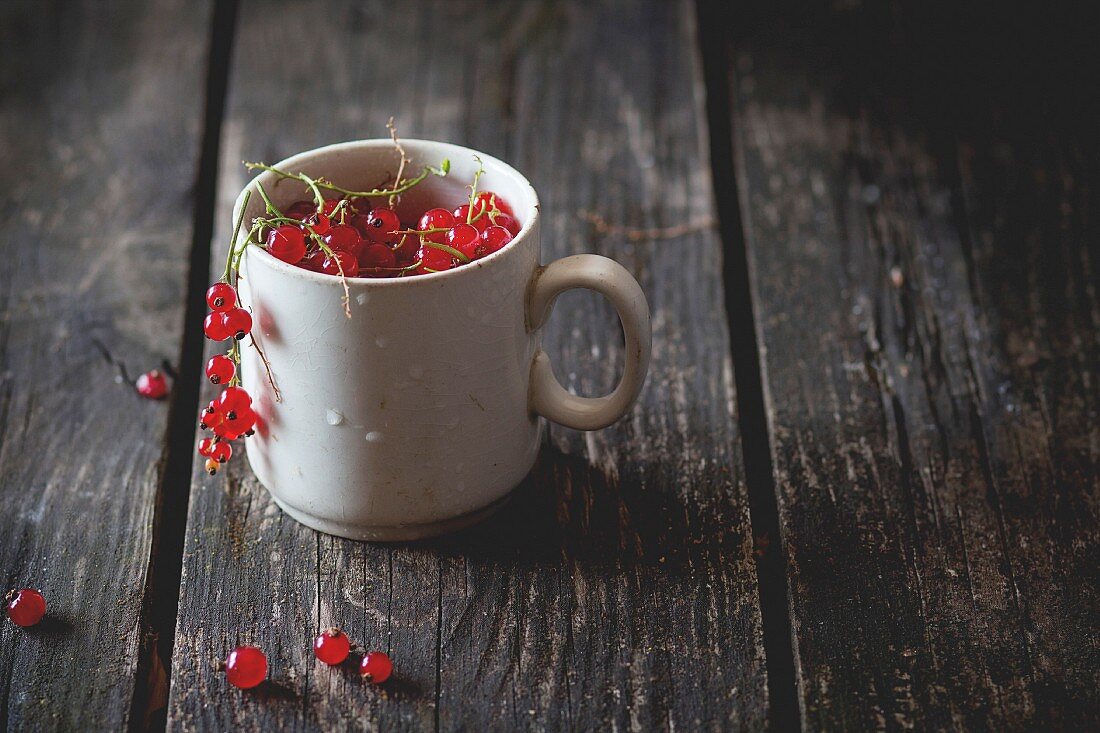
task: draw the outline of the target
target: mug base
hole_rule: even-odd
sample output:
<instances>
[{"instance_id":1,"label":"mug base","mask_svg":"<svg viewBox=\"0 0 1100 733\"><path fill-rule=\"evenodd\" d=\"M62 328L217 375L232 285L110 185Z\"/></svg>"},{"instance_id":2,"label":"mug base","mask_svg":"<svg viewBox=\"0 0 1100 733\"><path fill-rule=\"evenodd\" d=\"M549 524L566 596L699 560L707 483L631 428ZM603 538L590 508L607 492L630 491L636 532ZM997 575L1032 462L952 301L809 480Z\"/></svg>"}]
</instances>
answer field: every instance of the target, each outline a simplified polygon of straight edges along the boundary
<instances>
[{"instance_id":1,"label":"mug base","mask_svg":"<svg viewBox=\"0 0 1100 733\"><path fill-rule=\"evenodd\" d=\"M359 541L382 542L404 542L431 538L458 531L479 523L490 516L506 504L512 496L511 492L480 509L447 519L424 523L386 526L372 526L337 522L307 513L286 504L269 492L272 498L282 511L301 524L326 534Z\"/></svg>"}]
</instances>

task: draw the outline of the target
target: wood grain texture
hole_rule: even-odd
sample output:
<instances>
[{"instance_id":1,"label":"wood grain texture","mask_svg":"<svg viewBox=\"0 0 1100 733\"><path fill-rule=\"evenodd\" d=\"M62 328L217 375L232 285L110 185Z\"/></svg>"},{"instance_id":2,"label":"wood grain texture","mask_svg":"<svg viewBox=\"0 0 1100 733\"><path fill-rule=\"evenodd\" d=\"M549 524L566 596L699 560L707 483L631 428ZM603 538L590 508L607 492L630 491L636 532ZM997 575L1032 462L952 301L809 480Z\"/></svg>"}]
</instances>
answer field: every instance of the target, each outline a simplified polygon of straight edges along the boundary
<instances>
[{"instance_id":1,"label":"wood grain texture","mask_svg":"<svg viewBox=\"0 0 1100 733\"><path fill-rule=\"evenodd\" d=\"M178 359L183 311L183 289L191 242L190 194L198 158L208 3L159 2L78 3L5 2L0 8L0 301L0 559L3 587L40 587L50 610L39 626L23 631L4 619L0 627L0 730L122 730L143 720L148 640L141 620L154 537L153 520L170 405L142 400L124 378Z\"/></svg>"},{"instance_id":2,"label":"wood grain texture","mask_svg":"<svg viewBox=\"0 0 1100 733\"><path fill-rule=\"evenodd\" d=\"M730 61L743 211L790 588L802 721L806 729L1095 729L1100 723L1100 605L1097 510L1100 469L1100 314L1096 286L1097 145L1051 85L1073 70L1018 50L1005 36L987 40L985 20L905 6L855 3L814 14L763 12L735 31Z\"/></svg>"},{"instance_id":3,"label":"wood grain texture","mask_svg":"<svg viewBox=\"0 0 1100 733\"><path fill-rule=\"evenodd\" d=\"M382 135L387 117L396 115L404 135L461 142L511 161L531 178L543 199L545 260L585 250L614 256L639 277L654 313L654 357L647 390L627 420L588 435L553 428L538 466L505 510L479 528L440 541L408 546L357 544L313 533L282 515L240 461L214 480L195 470L169 715L169 729L309 730L365 727L398 730L630 729L762 727L767 702L749 523L734 411L734 393L705 146L692 10L687 4L549 2L517 4L419 2L402 5L244 2L241 15L226 126L219 222L227 236L230 202L244 181L240 159L274 159L327 142ZM543 342L566 385L588 394L610 390L622 366L621 337L611 309L593 296L570 294L560 300ZM309 642L318 629L334 624L394 656L397 677L380 690L362 685L352 670L325 668L313 659ZM272 659L271 681L252 695L229 691L214 663L243 640L263 645ZM689 225L671 235L633 237L589 223L587 210L614 227L648 228ZM302 28L324 42L302 43Z\"/></svg>"}]
</instances>

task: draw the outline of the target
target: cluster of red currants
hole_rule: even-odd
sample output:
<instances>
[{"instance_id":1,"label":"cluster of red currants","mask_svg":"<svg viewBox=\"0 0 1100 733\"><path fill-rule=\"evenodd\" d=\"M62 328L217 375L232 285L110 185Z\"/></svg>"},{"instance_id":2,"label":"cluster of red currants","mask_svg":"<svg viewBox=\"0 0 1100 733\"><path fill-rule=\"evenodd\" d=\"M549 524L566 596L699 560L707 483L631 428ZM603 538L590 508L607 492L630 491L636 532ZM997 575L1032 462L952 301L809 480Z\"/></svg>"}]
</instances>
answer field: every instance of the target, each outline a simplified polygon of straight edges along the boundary
<instances>
[{"instance_id":1,"label":"cluster of red currants","mask_svg":"<svg viewBox=\"0 0 1100 733\"><path fill-rule=\"evenodd\" d=\"M213 436L200 439L198 447L199 454L206 458L205 468L213 476L221 465L228 461L233 452L230 442L242 436L253 435L257 419L250 396L247 391L238 385L239 341L252 331L252 319L248 311L238 306L237 291L225 281L213 284L207 291L206 299L211 311L204 323L204 333L210 340L221 341L232 338L233 342L228 354L213 356L207 363L205 373L210 382L216 385L226 385L223 391L203 409L200 418L200 428L212 431Z\"/></svg>"},{"instance_id":2,"label":"cluster of red currants","mask_svg":"<svg viewBox=\"0 0 1100 733\"><path fill-rule=\"evenodd\" d=\"M508 203L492 192L481 192L472 198L472 203L464 204L451 211L441 208L430 208L420 216L415 229L404 227L394 208L376 207L361 213L357 198L327 199L319 211L314 201L297 201L282 212L282 218L297 220L300 224L283 223L268 230L264 244L269 253L283 261L312 271L347 277L399 277L449 270L496 252L509 242L521 229Z\"/></svg>"},{"instance_id":3,"label":"cluster of red currants","mask_svg":"<svg viewBox=\"0 0 1100 733\"><path fill-rule=\"evenodd\" d=\"M251 689L262 683L268 675L268 664L266 656L262 650L254 646L240 646L231 651L225 663L226 676L230 684L241 689ZM323 631L314 638L313 648L316 658L328 666L337 666L347 661L353 646L348 636L338 628L333 627ZM392 663L388 655L380 651L370 651L363 655L358 665L361 678L373 684L382 684L392 675Z\"/></svg>"}]
</instances>

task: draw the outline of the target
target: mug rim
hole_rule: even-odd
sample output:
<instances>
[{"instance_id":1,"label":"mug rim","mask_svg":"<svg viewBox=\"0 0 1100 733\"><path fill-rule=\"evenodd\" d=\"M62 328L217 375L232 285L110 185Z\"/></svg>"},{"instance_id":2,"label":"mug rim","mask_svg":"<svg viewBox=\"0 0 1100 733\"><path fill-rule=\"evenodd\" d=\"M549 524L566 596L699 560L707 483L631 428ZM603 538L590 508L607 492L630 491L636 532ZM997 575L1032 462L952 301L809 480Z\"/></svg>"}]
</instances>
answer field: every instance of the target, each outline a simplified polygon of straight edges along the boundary
<instances>
[{"instance_id":1,"label":"mug rim","mask_svg":"<svg viewBox=\"0 0 1100 733\"><path fill-rule=\"evenodd\" d=\"M406 277L377 278L353 276L343 278L350 285L373 287L414 287L418 281L440 282L447 278L461 277L465 269L472 273L500 260L519 247L534 228L540 214L540 202L536 191L527 178L512 166L496 157L472 148L446 142L415 138L401 138L401 144L439 146L481 158L482 162L498 166L501 172L514 178L520 186L527 189L532 201L520 232L503 247L487 256L449 270ZM340 278L325 273L315 272L284 261L270 254L264 247L250 248L246 246L243 255L244 260L254 251L259 262L288 276L297 277L314 283L340 285ZM279 161L271 166L278 168L300 165L302 160L324 153L393 146L391 138L369 138L329 144L300 152ZM274 173L263 171L245 184L234 203L232 219L236 220L240 213L247 192L256 193L255 184L266 176L278 181Z\"/></svg>"}]
</instances>

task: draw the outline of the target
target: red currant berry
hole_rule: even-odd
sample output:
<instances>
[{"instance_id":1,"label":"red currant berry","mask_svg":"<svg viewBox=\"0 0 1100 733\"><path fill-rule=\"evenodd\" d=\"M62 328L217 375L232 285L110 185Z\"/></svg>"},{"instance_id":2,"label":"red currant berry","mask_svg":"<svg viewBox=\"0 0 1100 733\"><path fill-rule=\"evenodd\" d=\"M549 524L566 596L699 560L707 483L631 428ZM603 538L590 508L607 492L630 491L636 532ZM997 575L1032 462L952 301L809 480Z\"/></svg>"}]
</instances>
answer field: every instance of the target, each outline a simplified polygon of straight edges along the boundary
<instances>
[{"instance_id":1,"label":"red currant berry","mask_svg":"<svg viewBox=\"0 0 1100 733\"><path fill-rule=\"evenodd\" d=\"M267 658L259 648L252 646L239 646L230 653L226 661L226 676L229 683L240 689L250 689L257 686L266 679L268 668Z\"/></svg>"},{"instance_id":2,"label":"red currant berry","mask_svg":"<svg viewBox=\"0 0 1100 733\"><path fill-rule=\"evenodd\" d=\"M492 217L493 224L503 227L507 230L512 237L516 236L521 229L519 222L513 217L507 214L502 213Z\"/></svg>"},{"instance_id":3,"label":"red currant berry","mask_svg":"<svg viewBox=\"0 0 1100 733\"><path fill-rule=\"evenodd\" d=\"M216 427L220 422L224 420L224 415L218 409L213 400L202 411L200 417L200 427L205 430Z\"/></svg>"},{"instance_id":4,"label":"red currant berry","mask_svg":"<svg viewBox=\"0 0 1100 733\"><path fill-rule=\"evenodd\" d=\"M232 447L229 442L219 441L211 447L209 457L220 463L225 463L232 457Z\"/></svg>"},{"instance_id":5,"label":"red currant berry","mask_svg":"<svg viewBox=\"0 0 1100 733\"><path fill-rule=\"evenodd\" d=\"M220 465L217 461L212 458L208 458L205 462L204 467L208 474L212 476L218 472Z\"/></svg>"},{"instance_id":6,"label":"red currant berry","mask_svg":"<svg viewBox=\"0 0 1100 733\"><path fill-rule=\"evenodd\" d=\"M228 284L224 282L219 282L214 284L207 290L206 299L209 307L214 311L226 311L236 306L237 299L235 290Z\"/></svg>"},{"instance_id":7,"label":"red currant berry","mask_svg":"<svg viewBox=\"0 0 1100 733\"><path fill-rule=\"evenodd\" d=\"M228 338L232 335L225 323L224 314L221 312L214 312L207 315L204 321L204 332L207 338L216 341L222 341Z\"/></svg>"},{"instance_id":8,"label":"red currant berry","mask_svg":"<svg viewBox=\"0 0 1100 733\"><path fill-rule=\"evenodd\" d=\"M483 212L479 217L479 212L485 211L480 201L475 206L474 217L467 217L470 210L470 206L465 204L456 208L453 213L456 221L462 223L470 223L479 233L492 224L487 215Z\"/></svg>"},{"instance_id":9,"label":"red currant berry","mask_svg":"<svg viewBox=\"0 0 1100 733\"><path fill-rule=\"evenodd\" d=\"M428 244L425 244L421 247L419 255L421 260L421 265L416 271L421 274L427 274L434 272L445 271L454 268L454 257L449 253L441 249L432 246Z\"/></svg>"},{"instance_id":10,"label":"red currant berry","mask_svg":"<svg viewBox=\"0 0 1100 733\"><path fill-rule=\"evenodd\" d=\"M331 666L339 665L347 659L350 651L350 641L346 634L338 628L332 627L317 635L314 641L313 647L315 655L321 662Z\"/></svg>"},{"instance_id":11,"label":"red currant berry","mask_svg":"<svg viewBox=\"0 0 1100 733\"><path fill-rule=\"evenodd\" d=\"M235 410L217 425L214 429L215 434L226 440L233 440L245 434L253 428L256 422L255 412L249 407L244 407Z\"/></svg>"},{"instance_id":12,"label":"red currant berry","mask_svg":"<svg viewBox=\"0 0 1100 733\"><path fill-rule=\"evenodd\" d=\"M358 257L362 250L364 245L361 235L354 227L347 225L336 225L330 229L329 233L323 237L324 242L334 251L343 251Z\"/></svg>"},{"instance_id":13,"label":"red currant berry","mask_svg":"<svg viewBox=\"0 0 1100 733\"><path fill-rule=\"evenodd\" d=\"M299 264L300 267L316 272L321 272L321 268L326 257L325 253L320 249L315 249L307 254Z\"/></svg>"},{"instance_id":14,"label":"red currant berry","mask_svg":"<svg viewBox=\"0 0 1100 733\"><path fill-rule=\"evenodd\" d=\"M318 214L316 212L306 219L306 225L318 235L323 236L328 233L331 227L330 219L325 214Z\"/></svg>"},{"instance_id":15,"label":"red currant berry","mask_svg":"<svg viewBox=\"0 0 1100 733\"><path fill-rule=\"evenodd\" d=\"M478 194L476 198L491 210L495 207L502 213L514 216L514 212L511 206L499 195L489 191L483 191Z\"/></svg>"},{"instance_id":16,"label":"red currant berry","mask_svg":"<svg viewBox=\"0 0 1100 733\"><path fill-rule=\"evenodd\" d=\"M418 238L411 236L405 236L394 246L393 251L397 261L403 265L407 265L413 263L417 258L419 253L420 245Z\"/></svg>"},{"instance_id":17,"label":"red currant berry","mask_svg":"<svg viewBox=\"0 0 1100 733\"><path fill-rule=\"evenodd\" d=\"M294 203L283 211L285 216L293 219L304 220L316 212L316 204L312 201L301 200Z\"/></svg>"},{"instance_id":18,"label":"red currant berry","mask_svg":"<svg viewBox=\"0 0 1100 733\"><path fill-rule=\"evenodd\" d=\"M325 201L322 208L323 213L330 218L342 199L331 199ZM355 211L350 201L348 201L340 210L354 213Z\"/></svg>"},{"instance_id":19,"label":"red currant berry","mask_svg":"<svg viewBox=\"0 0 1100 733\"><path fill-rule=\"evenodd\" d=\"M252 330L252 318L248 311L242 308L236 308L224 314L224 324L228 331L232 335L238 340L242 339Z\"/></svg>"},{"instance_id":20,"label":"red currant berry","mask_svg":"<svg viewBox=\"0 0 1100 733\"><path fill-rule=\"evenodd\" d=\"M508 230L501 226L494 225L487 228L480 236L481 241L479 248L480 256L486 256L499 250L512 240L512 236Z\"/></svg>"},{"instance_id":21,"label":"red currant berry","mask_svg":"<svg viewBox=\"0 0 1100 733\"><path fill-rule=\"evenodd\" d=\"M301 229L296 226L282 225L271 231L268 235L266 241L266 247L268 252L277 258L287 263L294 264L301 260L306 251L305 238Z\"/></svg>"},{"instance_id":22,"label":"red currant berry","mask_svg":"<svg viewBox=\"0 0 1100 733\"><path fill-rule=\"evenodd\" d=\"M35 589L25 588L20 590L12 590L7 595L7 613L12 622L21 627L29 627L38 624L46 613L46 603L41 593Z\"/></svg>"},{"instance_id":23,"label":"red currant berry","mask_svg":"<svg viewBox=\"0 0 1100 733\"><path fill-rule=\"evenodd\" d=\"M396 232L401 226L399 217L391 208L379 207L371 210L365 220L366 226L362 233L373 242L388 243L395 241L398 236Z\"/></svg>"},{"instance_id":24,"label":"red currant berry","mask_svg":"<svg viewBox=\"0 0 1100 733\"><path fill-rule=\"evenodd\" d=\"M224 355L216 355L207 362L205 372L210 382L215 385L229 382L235 374L236 371L234 363L230 358Z\"/></svg>"},{"instance_id":25,"label":"red currant berry","mask_svg":"<svg viewBox=\"0 0 1100 733\"><path fill-rule=\"evenodd\" d=\"M389 274L383 271L387 268L395 268L397 260L393 251L387 245L375 243L366 248L359 260L361 272L374 275Z\"/></svg>"},{"instance_id":26,"label":"red currant berry","mask_svg":"<svg viewBox=\"0 0 1100 733\"><path fill-rule=\"evenodd\" d=\"M198 444L198 451L199 455L208 458L212 457L213 450L217 443L213 438L202 438Z\"/></svg>"},{"instance_id":27,"label":"red currant berry","mask_svg":"<svg viewBox=\"0 0 1100 733\"><path fill-rule=\"evenodd\" d=\"M139 395L148 399L163 399L168 393L168 386L166 378L162 372L154 369L139 376L136 381L135 388Z\"/></svg>"},{"instance_id":28,"label":"red currant berry","mask_svg":"<svg viewBox=\"0 0 1100 733\"><path fill-rule=\"evenodd\" d=\"M452 213L442 208L434 208L425 212L421 217L418 224L418 230L423 231L434 229L441 229L446 230L451 228L455 223L455 219ZM440 244L445 242L445 231L433 232L423 235L425 239Z\"/></svg>"},{"instance_id":29,"label":"red currant berry","mask_svg":"<svg viewBox=\"0 0 1100 733\"><path fill-rule=\"evenodd\" d=\"M385 653L378 651L373 651L367 653L363 658L360 665L360 673L363 679L374 684L380 684L386 681L392 675L392 663L389 657Z\"/></svg>"},{"instance_id":30,"label":"red currant berry","mask_svg":"<svg viewBox=\"0 0 1100 733\"><path fill-rule=\"evenodd\" d=\"M333 256L326 256L322 263L321 271L327 274L334 275L342 275L345 277L357 277L359 266L356 256L350 253L342 251L334 251Z\"/></svg>"},{"instance_id":31,"label":"red currant berry","mask_svg":"<svg viewBox=\"0 0 1100 733\"><path fill-rule=\"evenodd\" d=\"M447 232L446 237L446 243L453 248L459 251L471 260L476 257L475 250L479 240L479 232L474 226L464 223L458 223Z\"/></svg>"},{"instance_id":32,"label":"red currant berry","mask_svg":"<svg viewBox=\"0 0 1100 733\"><path fill-rule=\"evenodd\" d=\"M247 391L241 387L231 386L222 391L216 402L216 408L227 418L231 418L240 412L249 408L252 402L251 398Z\"/></svg>"}]
</instances>

